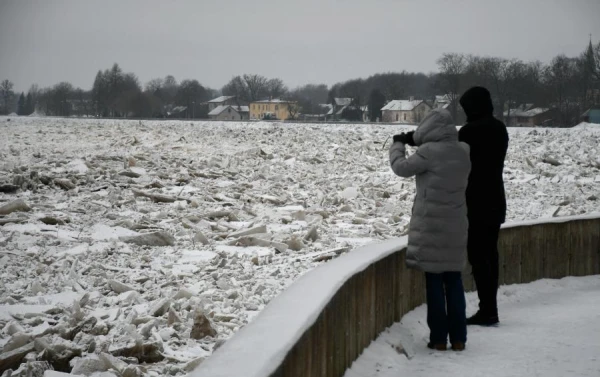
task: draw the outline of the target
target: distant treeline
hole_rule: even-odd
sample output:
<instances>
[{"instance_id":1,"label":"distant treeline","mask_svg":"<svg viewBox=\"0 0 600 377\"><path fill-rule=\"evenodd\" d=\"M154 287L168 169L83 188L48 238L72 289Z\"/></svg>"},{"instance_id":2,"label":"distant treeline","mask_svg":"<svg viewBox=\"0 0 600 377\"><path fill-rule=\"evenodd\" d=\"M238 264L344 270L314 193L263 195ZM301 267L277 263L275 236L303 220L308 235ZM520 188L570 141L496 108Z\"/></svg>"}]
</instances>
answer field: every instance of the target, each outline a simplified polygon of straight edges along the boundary
<instances>
[{"instance_id":1,"label":"distant treeline","mask_svg":"<svg viewBox=\"0 0 600 377\"><path fill-rule=\"evenodd\" d=\"M436 95L447 95L452 101L449 108L459 122L462 116L457 99L469 86L482 85L491 90L497 115L501 117L504 110L530 103L536 106L556 109L559 116L558 123L568 127L577 123L581 114L590 107L600 106L600 42L595 45L591 42L578 57L557 56L547 63L538 61L526 62L516 59L448 53L441 56L437 61L439 72L426 74L402 71L398 73L380 73L369 77L349 80L329 87L324 84L310 84L292 89L288 88L281 79L252 74L234 76L220 91L204 86L196 79L186 79L179 82L171 75L151 80L142 87L135 73L125 73L116 63L109 69L98 71L90 90L75 88L68 82L62 82L46 89L34 85L25 93L14 93L12 81L5 80L0 83L0 114L28 115L36 112L45 115L144 118L208 118L207 101L219 95L236 96L239 104L244 105L256 100L278 98L297 101L302 114L321 114L325 111L321 104L330 103L337 97L352 98L352 106L363 111L367 105L371 120L381 119L380 109L388 100L413 98L433 101Z\"/></svg>"}]
</instances>

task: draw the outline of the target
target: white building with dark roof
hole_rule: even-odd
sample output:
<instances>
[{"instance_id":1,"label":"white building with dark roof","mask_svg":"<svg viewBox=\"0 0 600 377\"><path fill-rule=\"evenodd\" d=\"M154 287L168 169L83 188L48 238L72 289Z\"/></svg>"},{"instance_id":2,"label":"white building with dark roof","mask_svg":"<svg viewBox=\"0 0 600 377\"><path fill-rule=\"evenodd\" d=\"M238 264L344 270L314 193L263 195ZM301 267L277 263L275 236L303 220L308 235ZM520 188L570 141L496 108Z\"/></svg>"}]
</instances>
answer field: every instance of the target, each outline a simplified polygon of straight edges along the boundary
<instances>
[{"instance_id":1,"label":"white building with dark roof","mask_svg":"<svg viewBox=\"0 0 600 377\"><path fill-rule=\"evenodd\" d=\"M222 105L216 107L208 113L210 120L249 120L249 106Z\"/></svg>"},{"instance_id":2,"label":"white building with dark roof","mask_svg":"<svg viewBox=\"0 0 600 377\"><path fill-rule=\"evenodd\" d=\"M432 110L431 106L422 100L392 100L381 109L383 122L417 124L422 121L427 114Z\"/></svg>"},{"instance_id":3,"label":"white building with dark roof","mask_svg":"<svg viewBox=\"0 0 600 377\"><path fill-rule=\"evenodd\" d=\"M235 96L221 96L216 98L209 101L208 102L208 108L209 114L213 110L220 106L233 105L238 105Z\"/></svg>"},{"instance_id":4,"label":"white building with dark roof","mask_svg":"<svg viewBox=\"0 0 600 377\"><path fill-rule=\"evenodd\" d=\"M505 124L510 127L523 127L548 126L552 126L557 115L555 110L548 108L533 107L533 104L527 104L504 112Z\"/></svg>"}]
</instances>

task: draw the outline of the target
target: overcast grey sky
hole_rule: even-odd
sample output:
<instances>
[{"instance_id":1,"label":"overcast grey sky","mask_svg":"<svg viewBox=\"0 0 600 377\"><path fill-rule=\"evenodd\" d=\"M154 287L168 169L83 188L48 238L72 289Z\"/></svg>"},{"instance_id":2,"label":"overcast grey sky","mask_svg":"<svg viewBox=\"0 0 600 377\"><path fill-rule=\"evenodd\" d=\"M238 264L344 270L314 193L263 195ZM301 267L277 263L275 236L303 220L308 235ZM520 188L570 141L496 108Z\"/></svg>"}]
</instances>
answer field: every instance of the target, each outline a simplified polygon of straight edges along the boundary
<instances>
[{"instance_id":1,"label":"overcast grey sky","mask_svg":"<svg viewBox=\"0 0 600 377\"><path fill-rule=\"evenodd\" d=\"M96 72L118 62L125 72L135 72L142 82L172 74L179 80L191 77L212 88L220 88L235 74L252 73L281 78L290 87L308 83L332 83L385 71L436 71L436 60L443 52L458 52L547 61L560 52L574 57L585 48L591 33L595 42L600 38L600 0L330 0L198 0L194 1L164 0L0 0L0 80L7 78L14 82L16 91L26 90L33 82L45 87L64 80L85 89L91 88Z\"/></svg>"}]
</instances>

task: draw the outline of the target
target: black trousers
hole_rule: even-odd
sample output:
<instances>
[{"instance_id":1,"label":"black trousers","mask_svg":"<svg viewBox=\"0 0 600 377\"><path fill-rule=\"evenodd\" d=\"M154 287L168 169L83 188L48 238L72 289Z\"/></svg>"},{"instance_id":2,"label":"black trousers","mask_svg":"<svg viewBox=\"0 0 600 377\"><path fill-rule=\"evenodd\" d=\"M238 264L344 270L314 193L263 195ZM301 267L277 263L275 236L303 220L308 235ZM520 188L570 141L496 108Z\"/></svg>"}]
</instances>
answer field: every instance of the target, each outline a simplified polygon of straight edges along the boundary
<instances>
[{"instance_id":1,"label":"black trousers","mask_svg":"<svg viewBox=\"0 0 600 377\"><path fill-rule=\"evenodd\" d=\"M427 315L427 321L430 331L430 342L434 344L446 344L449 336L451 343L461 342L465 343L467 339L467 327L465 313L465 295L462 281L461 272L453 271L452 272L434 273L425 273L426 279Z\"/></svg>"},{"instance_id":2,"label":"black trousers","mask_svg":"<svg viewBox=\"0 0 600 377\"><path fill-rule=\"evenodd\" d=\"M482 315L489 316L498 316L497 299L499 268L498 239L501 223L482 218L469 218L468 246L467 244L468 260L472 267L472 271L476 286L479 299L479 309Z\"/></svg>"}]
</instances>

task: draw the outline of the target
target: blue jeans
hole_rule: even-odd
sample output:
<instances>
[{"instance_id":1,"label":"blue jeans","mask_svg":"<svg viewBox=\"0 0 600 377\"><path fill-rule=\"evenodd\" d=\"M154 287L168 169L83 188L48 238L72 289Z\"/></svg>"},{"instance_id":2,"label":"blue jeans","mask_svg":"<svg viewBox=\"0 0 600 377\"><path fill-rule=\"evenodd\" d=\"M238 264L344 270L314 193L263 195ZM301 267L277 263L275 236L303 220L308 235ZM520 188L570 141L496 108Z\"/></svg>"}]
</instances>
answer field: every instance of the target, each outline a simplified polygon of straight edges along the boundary
<instances>
[{"instance_id":1,"label":"blue jeans","mask_svg":"<svg viewBox=\"0 0 600 377\"><path fill-rule=\"evenodd\" d=\"M460 272L445 272L441 273L425 273L426 279L427 313L427 322L430 329L430 342L436 344L447 344L448 334L452 343L460 342L466 343L467 337L466 314L466 303L461 274Z\"/></svg>"}]
</instances>

